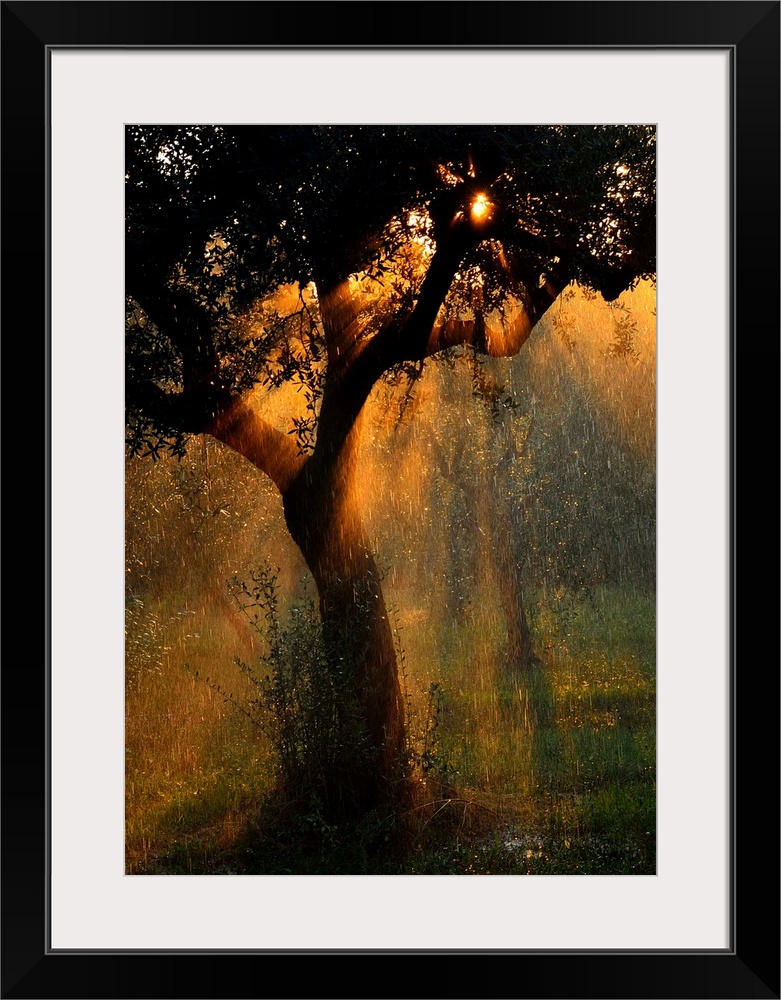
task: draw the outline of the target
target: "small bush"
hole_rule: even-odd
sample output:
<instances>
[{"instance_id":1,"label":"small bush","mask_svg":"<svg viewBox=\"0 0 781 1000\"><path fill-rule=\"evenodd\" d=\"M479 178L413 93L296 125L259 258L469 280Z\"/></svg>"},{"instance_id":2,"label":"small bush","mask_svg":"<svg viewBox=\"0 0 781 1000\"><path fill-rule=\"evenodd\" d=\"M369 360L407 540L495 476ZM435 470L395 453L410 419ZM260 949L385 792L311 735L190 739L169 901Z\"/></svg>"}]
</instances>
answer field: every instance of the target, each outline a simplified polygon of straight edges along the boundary
<instances>
[{"instance_id":1,"label":"small bush","mask_svg":"<svg viewBox=\"0 0 781 1000\"><path fill-rule=\"evenodd\" d=\"M323 624L313 596L295 601L282 615L277 573L267 565L252 572L249 582L233 578L229 590L261 641L256 662L234 661L250 682L253 694L241 700L207 677L207 683L262 731L271 746L276 793L270 807L277 818L271 825L286 825L306 842L326 847L335 847L347 834L363 843L388 843L400 817L394 814L400 803L379 803L367 813L360 793L368 781L376 785L376 752L367 736L356 694L355 667L363 651L362 641L343 627ZM431 683L417 712L407 695L407 754L401 780L411 780L428 799L443 794L455 774L441 754L439 729L443 713L444 694L440 684ZM397 655L403 684L407 685L404 655L397 634Z\"/></svg>"},{"instance_id":2,"label":"small bush","mask_svg":"<svg viewBox=\"0 0 781 1000\"><path fill-rule=\"evenodd\" d=\"M232 580L232 594L260 637L263 650L256 665L236 659L236 664L253 684L256 694L243 711L265 732L273 748L279 784L293 798L305 803L314 818L328 818L342 813L350 805L343 799L356 784L355 777L372 763L372 753L355 696L353 680L358 651L356 641L346 630L322 624L313 598L307 597L291 606L284 623L279 608L279 588L276 574L268 565L253 572L250 582Z\"/></svg>"}]
</instances>

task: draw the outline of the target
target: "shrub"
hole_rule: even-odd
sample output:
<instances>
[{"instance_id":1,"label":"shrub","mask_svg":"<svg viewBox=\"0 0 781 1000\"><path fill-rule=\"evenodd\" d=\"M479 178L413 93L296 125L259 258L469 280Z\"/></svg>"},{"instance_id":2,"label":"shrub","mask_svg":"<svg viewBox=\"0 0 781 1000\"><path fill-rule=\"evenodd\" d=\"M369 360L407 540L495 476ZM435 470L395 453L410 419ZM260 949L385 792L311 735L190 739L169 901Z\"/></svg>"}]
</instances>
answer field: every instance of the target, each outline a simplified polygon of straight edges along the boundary
<instances>
[{"instance_id":1,"label":"shrub","mask_svg":"<svg viewBox=\"0 0 781 1000\"><path fill-rule=\"evenodd\" d=\"M391 829L398 824L397 801L364 816L355 797L365 780L374 782L374 750L367 736L355 693L354 672L363 641L337 625L323 625L314 598L308 595L292 603L283 616L277 572L267 565L252 572L248 582L235 578L230 582L231 593L261 642L257 661L233 660L249 681L253 692L247 700L239 699L208 678L207 683L256 725L269 741L276 774L274 808L281 818L293 818L298 832L323 846L335 846L351 826L351 836L363 842L388 842ZM418 713L407 695L407 757L404 778L412 778L429 797L445 789L454 774L440 755L439 730L443 707L442 686L433 682L425 694L425 704ZM406 689L405 658L397 634L397 653L403 683Z\"/></svg>"},{"instance_id":2,"label":"shrub","mask_svg":"<svg viewBox=\"0 0 781 1000\"><path fill-rule=\"evenodd\" d=\"M344 798L362 770L368 768L372 752L358 711L353 681L357 650L355 638L339 627L323 626L312 596L293 603L284 622L280 613L278 576L268 565L252 572L250 582L234 579L231 584L232 594L260 638L262 651L256 664L234 660L253 685L255 693L244 711L270 738L279 784L290 798L308 803L317 815L328 817L342 814L349 805Z\"/></svg>"}]
</instances>

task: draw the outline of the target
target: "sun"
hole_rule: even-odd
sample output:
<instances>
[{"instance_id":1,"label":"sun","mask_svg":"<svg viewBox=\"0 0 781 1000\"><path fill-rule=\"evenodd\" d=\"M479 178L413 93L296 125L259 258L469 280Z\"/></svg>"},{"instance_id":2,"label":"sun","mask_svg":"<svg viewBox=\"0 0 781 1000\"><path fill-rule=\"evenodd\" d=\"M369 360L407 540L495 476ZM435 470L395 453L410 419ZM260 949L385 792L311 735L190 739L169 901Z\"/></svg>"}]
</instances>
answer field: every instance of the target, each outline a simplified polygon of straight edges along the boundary
<instances>
[{"instance_id":1,"label":"sun","mask_svg":"<svg viewBox=\"0 0 781 1000\"><path fill-rule=\"evenodd\" d=\"M478 194L472 202L470 212L472 220L477 223L486 221L490 214L493 206L485 194Z\"/></svg>"}]
</instances>

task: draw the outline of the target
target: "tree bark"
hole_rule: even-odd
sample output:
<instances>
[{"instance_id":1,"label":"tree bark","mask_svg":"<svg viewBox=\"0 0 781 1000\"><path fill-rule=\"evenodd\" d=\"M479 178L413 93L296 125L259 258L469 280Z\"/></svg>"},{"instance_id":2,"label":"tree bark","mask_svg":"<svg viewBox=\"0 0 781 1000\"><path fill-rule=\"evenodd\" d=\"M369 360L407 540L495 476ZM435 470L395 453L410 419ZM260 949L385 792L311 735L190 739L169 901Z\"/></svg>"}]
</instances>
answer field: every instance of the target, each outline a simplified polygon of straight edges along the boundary
<instances>
[{"instance_id":1,"label":"tree bark","mask_svg":"<svg viewBox=\"0 0 781 1000\"><path fill-rule=\"evenodd\" d=\"M521 536L522 527L516 523L518 517L506 487L498 491L494 508L494 535L504 528L506 538L504 543L497 546L496 570L501 604L507 628L508 644L506 663L510 672L524 672L538 667L541 662L535 652L526 614L521 579L522 572L523 550L528 541ZM522 457L526 443L525 439L519 446L517 437L512 430L512 418L506 418L511 426L503 428L506 438L501 459L497 466L497 475L507 483L512 468Z\"/></svg>"},{"instance_id":2,"label":"tree bark","mask_svg":"<svg viewBox=\"0 0 781 1000\"><path fill-rule=\"evenodd\" d=\"M500 600L507 628L508 644L506 664L510 672L525 672L539 665L540 661L535 653L525 611L524 602L519 577L519 567L514 559L513 545L509 542L505 544L500 544L496 547L497 563L497 577Z\"/></svg>"},{"instance_id":3,"label":"tree bark","mask_svg":"<svg viewBox=\"0 0 781 1000\"><path fill-rule=\"evenodd\" d=\"M379 571L373 559L352 491L352 471L353 449L348 445L329 463L312 456L283 497L286 523L300 549L317 585L322 624L332 644L336 640L338 653L345 658L353 680L355 697L364 728L365 748L352 773L338 778L350 786L341 790L342 803L354 803L364 811L382 803L398 803L407 798L406 779L404 702L399 679L395 644L384 601Z\"/></svg>"}]
</instances>

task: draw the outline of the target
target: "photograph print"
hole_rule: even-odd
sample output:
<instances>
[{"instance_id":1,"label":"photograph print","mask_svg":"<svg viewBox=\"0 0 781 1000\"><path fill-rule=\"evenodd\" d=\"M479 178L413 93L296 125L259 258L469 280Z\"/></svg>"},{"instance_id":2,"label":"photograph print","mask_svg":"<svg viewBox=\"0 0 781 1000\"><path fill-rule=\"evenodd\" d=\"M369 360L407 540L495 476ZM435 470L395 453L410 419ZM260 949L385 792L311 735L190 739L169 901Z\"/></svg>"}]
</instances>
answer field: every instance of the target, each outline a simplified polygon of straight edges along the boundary
<instances>
[{"instance_id":1,"label":"photograph print","mask_svg":"<svg viewBox=\"0 0 781 1000\"><path fill-rule=\"evenodd\" d=\"M125 402L125 872L130 875L655 875L656 860L656 129L645 124L453 125L138 125L125 126Z\"/></svg>"}]
</instances>

